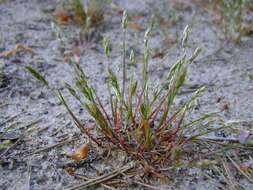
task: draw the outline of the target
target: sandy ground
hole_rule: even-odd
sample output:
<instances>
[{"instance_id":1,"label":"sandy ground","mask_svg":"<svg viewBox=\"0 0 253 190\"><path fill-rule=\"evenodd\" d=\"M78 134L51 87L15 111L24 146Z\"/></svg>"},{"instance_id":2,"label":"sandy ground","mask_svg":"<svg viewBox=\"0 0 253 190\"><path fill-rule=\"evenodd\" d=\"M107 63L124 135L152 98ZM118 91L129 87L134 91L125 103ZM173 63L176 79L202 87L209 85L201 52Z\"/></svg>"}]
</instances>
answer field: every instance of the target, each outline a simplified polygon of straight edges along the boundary
<instances>
[{"instance_id":1,"label":"sandy ground","mask_svg":"<svg viewBox=\"0 0 253 190\"><path fill-rule=\"evenodd\" d=\"M16 123L16 128L9 135L13 140L27 129L31 123L36 122L34 132L17 146L8 153L8 157L0 165L0 189L35 189L62 189L81 182L75 179L59 166L63 163L68 163L69 159L64 155L73 151L83 143L87 141L75 127L69 116L53 95L32 78L30 74L25 71L24 67L29 65L40 71L53 86L63 88L65 82L71 83L72 79L70 67L63 61L59 42L51 31L52 13L59 8L60 1L19 0L11 1L0 1L0 52L9 50L17 44L22 44L28 46L34 50L35 54L23 53L7 58L0 58L0 73L3 80L0 84L0 132L12 123ZM181 33L186 24L190 24L192 29L189 44L190 52L197 47L201 47L203 51L195 63L191 66L185 87L186 91L197 86L205 85L207 89L198 101L199 109L194 111L193 118L202 113L219 110L227 105L228 109L222 115L226 121L231 120L253 120L253 84L248 77L248 73L253 73L253 37L245 37L240 44L228 44L224 42L220 28L212 22L212 16L197 4L187 4L172 8L173 1L162 1L122 0L116 3L129 11L129 15L133 15L134 22L139 23L142 29L136 30L130 29L127 36L127 43L129 47L135 47L137 52L141 52L143 34L147 25L148 19L158 8L164 18L171 18L176 16L177 20L175 24L166 24L156 29L151 41L151 48L170 53L168 57L162 64L160 58L152 59L150 65L151 79L155 81L162 77L165 71L176 61L178 54L177 35ZM105 23L99 28L93 31L91 43L78 44L81 51L81 64L88 76L91 83L97 88L102 100L106 102L104 81L106 77L105 71L107 62L102 52L101 35L110 36L113 43L112 49L113 65L116 71L120 70L118 66L121 59L119 51L122 37L120 26L120 17L107 13L105 19ZM175 178L173 184L166 184L159 187L166 189L170 186L174 186L178 189L217 189L216 185L203 178L201 171L196 169ZM83 166L78 173L94 175L94 169L107 171L121 163L120 158L119 161L111 163L92 162ZM79 26L69 25L62 28L67 44L66 50L74 48L78 40ZM91 122L86 114L66 92L66 97L72 108L82 119L85 124ZM36 154L28 155L39 149L59 142L63 140L78 138L78 140L53 149ZM251 185L242 180L246 189L253 189ZM184 99L187 94L181 94L177 101ZM95 157L96 151L92 149L91 160ZM129 73L133 73L136 67L129 67ZM140 189L141 187L131 186L131 189ZM156 180L155 184L160 185ZM167 41L163 39L167 36Z\"/></svg>"}]
</instances>

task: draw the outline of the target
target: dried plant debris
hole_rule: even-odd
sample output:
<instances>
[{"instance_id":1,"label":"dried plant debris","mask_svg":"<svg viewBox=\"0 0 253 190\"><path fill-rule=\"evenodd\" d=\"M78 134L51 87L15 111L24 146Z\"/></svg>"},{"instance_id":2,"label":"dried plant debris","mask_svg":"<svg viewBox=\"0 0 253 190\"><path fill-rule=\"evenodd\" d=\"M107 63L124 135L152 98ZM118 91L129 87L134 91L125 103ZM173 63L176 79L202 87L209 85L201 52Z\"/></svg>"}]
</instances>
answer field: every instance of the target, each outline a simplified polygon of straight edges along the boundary
<instances>
[{"instance_id":1,"label":"dried plant debris","mask_svg":"<svg viewBox=\"0 0 253 190\"><path fill-rule=\"evenodd\" d=\"M108 2L105 0L93 0L88 3L87 7L84 6L81 0L71 0L69 5L62 9L64 10L58 10L54 13L54 17L57 24L64 25L66 25L72 23L76 23L82 26L87 25L88 20L90 22L91 26L96 26L102 23L104 18L104 11L105 7Z\"/></svg>"},{"instance_id":2,"label":"dried plant debris","mask_svg":"<svg viewBox=\"0 0 253 190\"><path fill-rule=\"evenodd\" d=\"M35 52L31 48L21 44L17 44L15 47L10 50L2 52L0 52L0 59L1 57L6 58L8 58L14 56L19 53L23 52L26 53L35 54Z\"/></svg>"},{"instance_id":3,"label":"dried plant debris","mask_svg":"<svg viewBox=\"0 0 253 190\"><path fill-rule=\"evenodd\" d=\"M89 145L87 144L83 144L78 150L73 153L70 157L74 160L78 162L79 162L87 157L89 152Z\"/></svg>"},{"instance_id":4,"label":"dried plant debris","mask_svg":"<svg viewBox=\"0 0 253 190\"><path fill-rule=\"evenodd\" d=\"M114 170L108 174L103 175L93 179L90 179L83 183L79 185L68 188L67 190L73 190L84 189L95 185L100 184L109 180L117 176L122 174L122 173L126 172L131 169L135 166L135 163L133 162L131 162L126 165ZM102 186L104 186L103 184Z\"/></svg>"}]
</instances>

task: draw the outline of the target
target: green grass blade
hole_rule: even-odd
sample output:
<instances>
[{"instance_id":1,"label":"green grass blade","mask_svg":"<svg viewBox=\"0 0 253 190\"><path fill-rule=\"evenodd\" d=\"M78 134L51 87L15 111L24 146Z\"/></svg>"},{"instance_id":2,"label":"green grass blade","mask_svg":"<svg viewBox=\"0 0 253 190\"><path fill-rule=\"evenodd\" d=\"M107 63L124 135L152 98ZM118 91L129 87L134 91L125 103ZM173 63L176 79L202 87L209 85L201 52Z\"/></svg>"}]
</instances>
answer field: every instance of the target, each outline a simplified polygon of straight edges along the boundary
<instances>
[{"instance_id":1,"label":"green grass blade","mask_svg":"<svg viewBox=\"0 0 253 190\"><path fill-rule=\"evenodd\" d=\"M27 71L33 75L33 77L34 77L44 85L48 87L49 86L48 83L44 77L40 74L36 70L29 66L27 66L25 67Z\"/></svg>"}]
</instances>

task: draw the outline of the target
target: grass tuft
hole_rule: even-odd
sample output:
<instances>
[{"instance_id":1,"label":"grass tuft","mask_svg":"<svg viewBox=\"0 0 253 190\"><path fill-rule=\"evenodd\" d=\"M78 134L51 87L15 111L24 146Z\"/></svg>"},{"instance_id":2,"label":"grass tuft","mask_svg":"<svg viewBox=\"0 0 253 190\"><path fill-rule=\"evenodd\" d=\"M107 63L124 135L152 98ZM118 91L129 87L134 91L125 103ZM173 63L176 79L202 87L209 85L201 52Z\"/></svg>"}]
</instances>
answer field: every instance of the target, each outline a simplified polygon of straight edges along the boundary
<instances>
[{"instance_id":1,"label":"grass tuft","mask_svg":"<svg viewBox=\"0 0 253 190\"><path fill-rule=\"evenodd\" d=\"M251 34L253 29L252 25L252 21L247 21L247 19L248 15L252 12L251 8L253 4L251 0L214 0L216 1L212 1L214 12L217 12L220 18L219 21L221 24L223 31L225 39L225 40L234 42L239 43L243 37Z\"/></svg>"},{"instance_id":2,"label":"grass tuft","mask_svg":"<svg viewBox=\"0 0 253 190\"><path fill-rule=\"evenodd\" d=\"M128 154L142 161L146 164L151 165L166 163L171 163L178 160L183 150L184 145L193 141L199 136L213 131L208 128L209 120L214 114L208 114L187 123L186 117L191 111L197 98L201 95L205 88L202 87L196 90L189 99L180 106L175 106L175 98L186 80L188 68L194 61L200 53L199 47L188 57L186 52L189 35L190 30L188 26L184 30L180 46L181 46L179 58L176 62L170 69L165 80L158 86L152 89L149 79L149 72L148 68L150 55L149 40L152 27L146 30L144 37L144 49L142 71L142 81L137 81L137 79L132 79L130 83L127 82L127 73L126 69L127 59L126 54L127 48L125 38L128 26L127 13L123 12L122 27L124 35L123 42L123 53L122 60L123 70L122 74L123 76L122 87L118 77L108 65L108 99L110 103L110 110L106 109L95 90L90 84L85 73L82 69L79 62L70 57L69 62L74 71L75 81L75 87L68 84L64 85L69 92L87 112L96 124L97 133L102 134L108 141L103 141L97 138L88 131L81 123L70 108L59 90L51 89L45 79L37 72L33 69L29 67L27 69L33 76L53 91L68 111L74 121L75 125L93 141L98 145L102 146L109 143L124 151ZM109 41L104 38L103 45L105 51L106 57L110 58L109 45ZM191 136L184 137L187 132L192 129L193 124L196 129ZM135 62L134 53L131 53L129 62ZM198 128L202 131L198 134Z\"/></svg>"}]
</instances>

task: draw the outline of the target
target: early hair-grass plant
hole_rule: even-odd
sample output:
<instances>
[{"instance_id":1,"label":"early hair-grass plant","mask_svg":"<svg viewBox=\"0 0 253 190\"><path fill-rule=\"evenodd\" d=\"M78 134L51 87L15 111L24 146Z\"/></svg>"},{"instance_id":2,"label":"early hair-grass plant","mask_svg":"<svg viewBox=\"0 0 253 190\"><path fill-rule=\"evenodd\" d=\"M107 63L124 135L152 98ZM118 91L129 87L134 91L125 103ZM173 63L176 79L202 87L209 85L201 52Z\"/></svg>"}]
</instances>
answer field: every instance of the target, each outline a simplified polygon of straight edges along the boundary
<instances>
[{"instance_id":1,"label":"early hair-grass plant","mask_svg":"<svg viewBox=\"0 0 253 190\"><path fill-rule=\"evenodd\" d=\"M86 11L85 13L84 7L81 1L79 0L72 0L72 4L74 12L74 18L77 22L81 24L85 24L87 16Z\"/></svg>"},{"instance_id":2,"label":"early hair-grass plant","mask_svg":"<svg viewBox=\"0 0 253 190\"><path fill-rule=\"evenodd\" d=\"M94 0L88 1L88 3L85 7L81 0L69 0L65 6L63 11L59 12L60 13L55 13L55 22L60 25L66 25L72 23L78 24L81 28L80 35L81 40L84 38L86 38L88 42L89 40L92 27L97 27L101 25L103 23L104 17L105 6L111 1L107 0Z\"/></svg>"},{"instance_id":3,"label":"early hair-grass plant","mask_svg":"<svg viewBox=\"0 0 253 190\"><path fill-rule=\"evenodd\" d=\"M223 0L221 1L222 7L222 23L224 30L225 37L227 40L231 39L237 41L238 41L241 39L242 31L242 23L243 21L242 14L244 3L245 3L244 0Z\"/></svg>"},{"instance_id":4,"label":"early hair-grass plant","mask_svg":"<svg viewBox=\"0 0 253 190\"><path fill-rule=\"evenodd\" d=\"M220 0L216 1L212 1L214 2L215 10L218 11L221 19L220 19L223 30L224 35L226 40L229 41L240 42L242 37L252 33L253 28L252 27L252 21L250 22L245 22L245 17L249 11L250 7L251 4L252 6L252 1L250 0Z\"/></svg>"},{"instance_id":5,"label":"early hair-grass plant","mask_svg":"<svg viewBox=\"0 0 253 190\"><path fill-rule=\"evenodd\" d=\"M87 19L89 19L92 26L100 25L104 18L104 8L107 3L109 3L109 1L107 0L93 0L89 1L88 6L87 4L86 10L83 4L80 0L72 0L72 5L74 13L74 19L79 23L83 25L84 25L87 23Z\"/></svg>"},{"instance_id":6,"label":"early hair-grass plant","mask_svg":"<svg viewBox=\"0 0 253 190\"><path fill-rule=\"evenodd\" d=\"M69 63L73 69L75 74L75 87L66 83L65 87L70 93L95 121L97 132L103 134L107 141L99 139L85 127L69 107L61 91L51 87L44 77L31 67L26 68L34 77L40 81L54 93L65 107L74 121L75 125L95 143L99 146L104 146L106 142L119 148L131 156L151 165L164 163L167 164L178 159L184 145L194 140L199 136L210 132L215 129L209 128L210 124L213 120L208 120L216 113L209 113L193 121L187 122L185 118L188 113L193 109L195 100L199 97L204 90L204 87L197 89L188 100L180 106L174 106L175 98L186 79L188 68L194 61L200 53L200 48L196 48L192 55L188 56L186 52L189 33L189 26L185 28L180 46L181 46L179 58L173 66L169 70L166 78L157 88L150 88L149 74L148 70L150 54L149 40L152 27L148 28L144 36L144 45L142 71L142 82L132 79L130 83L127 82L127 70L126 66L127 62L126 50L127 14L128 13L124 12L122 21L123 39L123 55L122 64L123 66L122 73L123 78L121 87L118 76L113 71L108 63L108 99L110 103L110 110L106 109L95 88L90 85L86 75L77 59L69 57ZM106 57L110 58L109 40L103 39L103 46ZM135 62L135 56L133 50L130 55L130 62ZM189 129L192 135L186 137L185 134Z\"/></svg>"},{"instance_id":7,"label":"early hair-grass plant","mask_svg":"<svg viewBox=\"0 0 253 190\"><path fill-rule=\"evenodd\" d=\"M101 24L101 23L104 19L104 9L106 4L110 2L107 0L90 0L87 9L87 14L89 18L90 16L91 22L93 25L97 25Z\"/></svg>"}]
</instances>

